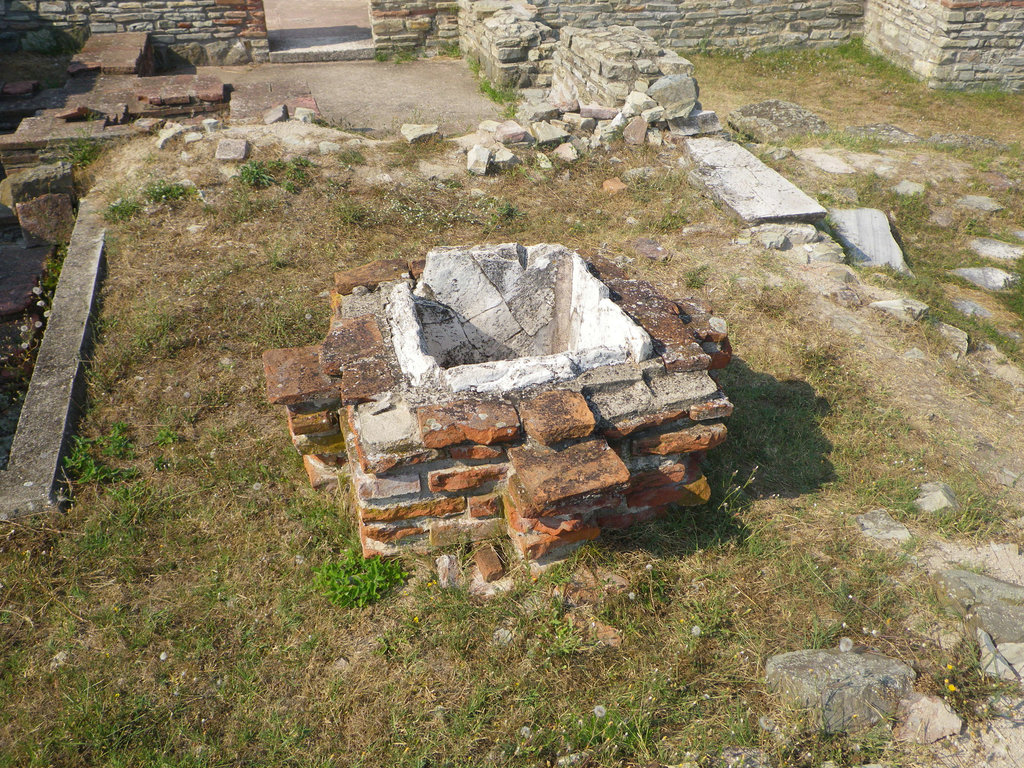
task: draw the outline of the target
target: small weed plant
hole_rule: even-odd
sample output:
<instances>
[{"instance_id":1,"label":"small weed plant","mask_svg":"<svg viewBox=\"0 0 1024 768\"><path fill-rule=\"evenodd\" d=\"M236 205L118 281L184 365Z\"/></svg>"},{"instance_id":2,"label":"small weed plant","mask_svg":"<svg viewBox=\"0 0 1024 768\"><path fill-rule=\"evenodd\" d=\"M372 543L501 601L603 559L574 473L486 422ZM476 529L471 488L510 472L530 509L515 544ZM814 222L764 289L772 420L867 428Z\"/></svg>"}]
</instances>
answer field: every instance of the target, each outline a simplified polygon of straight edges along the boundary
<instances>
[{"instance_id":1,"label":"small weed plant","mask_svg":"<svg viewBox=\"0 0 1024 768\"><path fill-rule=\"evenodd\" d=\"M313 164L306 158L298 157L288 161L277 160L265 161L251 160L242 165L239 170L239 180L244 186L255 189L264 189L278 184L287 191L293 193L297 193L311 180L308 170Z\"/></svg>"},{"instance_id":2,"label":"small weed plant","mask_svg":"<svg viewBox=\"0 0 1024 768\"><path fill-rule=\"evenodd\" d=\"M340 560L326 563L315 571L314 585L333 603L344 608L365 607L381 599L409 576L399 561L377 557L365 559L358 550L353 549L346 552Z\"/></svg>"},{"instance_id":3,"label":"small weed plant","mask_svg":"<svg viewBox=\"0 0 1024 768\"><path fill-rule=\"evenodd\" d=\"M239 179L242 184L248 187L256 189L262 189L272 186L275 182L265 163L261 161L250 160L242 165L239 169Z\"/></svg>"},{"instance_id":4,"label":"small weed plant","mask_svg":"<svg viewBox=\"0 0 1024 768\"><path fill-rule=\"evenodd\" d=\"M64 462L65 469L72 478L81 483L111 483L134 478L137 474L137 470L112 467L95 456L96 452L102 456L122 460L130 460L135 458L135 449L128 436L128 426L122 422L115 422L107 435L94 438L75 437L70 451Z\"/></svg>"},{"instance_id":5,"label":"small weed plant","mask_svg":"<svg viewBox=\"0 0 1024 768\"><path fill-rule=\"evenodd\" d=\"M106 210L104 216L107 221L118 222L125 222L134 218L141 210L142 206L138 201L131 198L120 198L109 204Z\"/></svg>"},{"instance_id":6,"label":"small weed plant","mask_svg":"<svg viewBox=\"0 0 1024 768\"><path fill-rule=\"evenodd\" d=\"M103 151L100 145L96 142L85 138L81 138L69 142L63 149L61 154L62 158L70 162L77 168L83 168L87 167L93 163L99 158Z\"/></svg>"},{"instance_id":7,"label":"small weed plant","mask_svg":"<svg viewBox=\"0 0 1024 768\"><path fill-rule=\"evenodd\" d=\"M143 191L144 198L151 203L184 201L192 199L197 196L197 191L194 186L177 182L171 182L161 179L147 184Z\"/></svg>"}]
</instances>

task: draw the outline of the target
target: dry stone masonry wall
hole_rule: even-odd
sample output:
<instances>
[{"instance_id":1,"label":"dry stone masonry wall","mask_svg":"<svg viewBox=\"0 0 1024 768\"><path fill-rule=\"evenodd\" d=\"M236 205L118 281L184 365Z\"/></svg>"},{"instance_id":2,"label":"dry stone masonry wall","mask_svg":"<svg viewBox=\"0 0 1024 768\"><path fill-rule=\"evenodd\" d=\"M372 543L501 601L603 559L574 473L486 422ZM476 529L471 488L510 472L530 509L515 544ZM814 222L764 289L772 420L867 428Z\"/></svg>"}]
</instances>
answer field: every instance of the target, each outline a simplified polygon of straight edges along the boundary
<instances>
[{"instance_id":1,"label":"dry stone masonry wall","mask_svg":"<svg viewBox=\"0 0 1024 768\"><path fill-rule=\"evenodd\" d=\"M419 264L387 260L336 275L331 328L321 346L266 351L264 358L269 401L286 407L290 433L315 488L336 489L347 474L365 555L392 554L508 535L526 560L554 560L608 528L621 528L666 514L675 505L704 504L711 494L700 465L706 451L726 439L724 420L733 408L713 376L732 358L725 324L696 299L670 300L606 262L587 263L563 246L504 246L434 250Z\"/></svg>"},{"instance_id":2,"label":"dry stone masonry wall","mask_svg":"<svg viewBox=\"0 0 1024 768\"><path fill-rule=\"evenodd\" d=\"M434 0L370 0L370 18L375 50L384 54L397 51L430 50L443 45L454 45L459 40L458 12L457 3Z\"/></svg>"},{"instance_id":3,"label":"dry stone masonry wall","mask_svg":"<svg viewBox=\"0 0 1024 768\"><path fill-rule=\"evenodd\" d=\"M51 50L62 45L61 35L68 35L79 39L89 34L121 32L149 32L158 53L164 56L169 52L193 64L237 64L267 60L268 48L263 0L138 0L131 2L120 0L0 0L0 50Z\"/></svg>"}]
</instances>

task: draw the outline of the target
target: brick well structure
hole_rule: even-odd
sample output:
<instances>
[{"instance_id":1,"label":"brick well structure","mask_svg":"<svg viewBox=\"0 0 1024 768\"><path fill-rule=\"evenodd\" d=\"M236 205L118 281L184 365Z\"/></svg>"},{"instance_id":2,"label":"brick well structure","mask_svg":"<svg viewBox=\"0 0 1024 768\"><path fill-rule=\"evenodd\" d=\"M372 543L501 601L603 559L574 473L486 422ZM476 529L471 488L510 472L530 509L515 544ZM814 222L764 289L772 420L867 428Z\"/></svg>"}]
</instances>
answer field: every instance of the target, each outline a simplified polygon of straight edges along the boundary
<instances>
[{"instance_id":1,"label":"brick well structure","mask_svg":"<svg viewBox=\"0 0 1024 768\"><path fill-rule=\"evenodd\" d=\"M313 487L335 489L347 474L365 556L386 555L508 535L525 559L544 562L559 558L607 528L621 528L666 514L675 505L703 504L711 494L700 465L705 452L723 442L732 406L712 375L732 357L724 322L697 299L671 300L605 261L588 263L562 245L435 248L421 264L387 260L336 275L330 330L320 346L272 350L263 354L269 401L286 407L291 440L302 455Z\"/></svg>"}]
</instances>

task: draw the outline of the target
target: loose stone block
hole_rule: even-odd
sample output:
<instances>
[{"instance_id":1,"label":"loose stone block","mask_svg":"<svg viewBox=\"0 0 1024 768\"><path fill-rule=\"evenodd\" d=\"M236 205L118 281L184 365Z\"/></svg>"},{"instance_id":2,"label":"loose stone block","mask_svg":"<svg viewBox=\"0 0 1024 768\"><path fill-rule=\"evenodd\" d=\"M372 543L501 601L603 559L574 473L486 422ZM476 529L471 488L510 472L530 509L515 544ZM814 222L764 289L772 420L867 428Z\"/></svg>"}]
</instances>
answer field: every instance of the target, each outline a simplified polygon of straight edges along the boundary
<instances>
[{"instance_id":1,"label":"loose stone block","mask_svg":"<svg viewBox=\"0 0 1024 768\"><path fill-rule=\"evenodd\" d=\"M567 390L554 390L537 396L520 404L520 411L523 427L527 434L542 443L548 445L564 440L584 438L592 434L596 425L595 417L583 396L578 393Z\"/></svg>"},{"instance_id":2,"label":"loose stone block","mask_svg":"<svg viewBox=\"0 0 1024 768\"><path fill-rule=\"evenodd\" d=\"M488 445L513 441L518 437L520 430L519 417L514 407L505 402L493 400L462 400L443 405L421 407L416 413L424 445L433 448L442 448L465 442L471 442Z\"/></svg>"},{"instance_id":3,"label":"loose stone block","mask_svg":"<svg viewBox=\"0 0 1024 768\"><path fill-rule=\"evenodd\" d=\"M15 207L26 245L29 248L41 245L50 245L69 242L75 219L70 196L66 194L45 194L28 201L16 203Z\"/></svg>"},{"instance_id":4,"label":"loose stone block","mask_svg":"<svg viewBox=\"0 0 1024 768\"><path fill-rule=\"evenodd\" d=\"M485 546L478 550L474 555L474 562L481 576L485 582L490 583L502 578L505 574L505 569L498 554L492 546Z\"/></svg>"},{"instance_id":5,"label":"loose stone block","mask_svg":"<svg viewBox=\"0 0 1024 768\"><path fill-rule=\"evenodd\" d=\"M690 407L690 418L696 421L725 418L731 415L733 410L733 405L726 397L720 397L696 404Z\"/></svg>"},{"instance_id":6,"label":"loose stone block","mask_svg":"<svg viewBox=\"0 0 1024 768\"><path fill-rule=\"evenodd\" d=\"M72 167L70 162L62 161L56 163L42 164L26 169L13 172L8 176L9 189L2 202L10 207L22 202L27 202L46 194L62 194L74 199L74 191Z\"/></svg>"},{"instance_id":7,"label":"loose stone block","mask_svg":"<svg viewBox=\"0 0 1024 768\"><path fill-rule=\"evenodd\" d=\"M400 133L406 140L409 144L419 143L423 143L440 137L439 126L435 124L403 124L400 129Z\"/></svg>"},{"instance_id":8,"label":"loose stone block","mask_svg":"<svg viewBox=\"0 0 1024 768\"><path fill-rule=\"evenodd\" d=\"M248 141L245 139L222 139L218 141L215 153L215 159L225 162L242 162L248 157L250 148Z\"/></svg>"}]
</instances>

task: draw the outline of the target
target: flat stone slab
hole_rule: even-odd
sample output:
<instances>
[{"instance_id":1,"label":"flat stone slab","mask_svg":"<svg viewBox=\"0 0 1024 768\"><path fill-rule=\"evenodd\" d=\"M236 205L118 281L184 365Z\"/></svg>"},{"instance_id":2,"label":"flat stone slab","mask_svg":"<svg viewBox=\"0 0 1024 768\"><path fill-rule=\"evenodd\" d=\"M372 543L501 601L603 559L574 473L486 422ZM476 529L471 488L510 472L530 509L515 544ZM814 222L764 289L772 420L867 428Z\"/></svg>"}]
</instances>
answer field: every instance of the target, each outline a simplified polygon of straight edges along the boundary
<instances>
[{"instance_id":1,"label":"flat stone slab","mask_svg":"<svg viewBox=\"0 0 1024 768\"><path fill-rule=\"evenodd\" d=\"M946 570L934 576L940 598L960 610L971 624L989 634L996 643L1015 643L1024 642L1024 586L1000 580L963 570Z\"/></svg>"},{"instance_id":2,"label":"flat stone slab","mask_svg":"<svg viewBox=\"0 0 1024 768\"><path fill-rule=\"evenodd\" d=\"M1003 210L1004 206L992 198L987 196L973 195L966 195L959 198L956 202L957 207L984 213L994 213Z\"/></svg>"},{"instance_id":3,"label":"flat stone slab","mask_svg":"<svg viewBox=\"0 0 1024 768\"><path fill-rule=\"evenodd\" d=\"M894 125L886 123L878 123L859 126L849 126L844 130L848 134L860 138L872 139L892 144L913 144L923 141L920 137Z\"/></svg>"},{"instance_id":4,"label":"flat stone slab","mask_svg":"<svg viewBox=\"0 0 1024 768\"><path fill-rule=\"evenodd\" d=\"M867 208L856 209L833 209L828 213L837 240L843 245L849 256L852 263L863 266L889 267L903 274L912 274L905 262L903 253L893 236L888 219L883 211Z\"/></svg>"},{"instance_id":5,"label":"flat stone slab","mask_svg":"<svg viewBox=\"0 0 1024 768\"><path fill-rule=\"evenodd\" d=\"M973 251L981 257L1007 261L1014 261L1024 256L1024 246L1008 243L991 238L974 238L968 244Z\"/></svg>"},{"instance_id":6,"label":"flat stone slab","mask_svg":"<svg viewBox=\"0 0 1024 768\"><path fill-rule=\"evenodd\" d=\"M801 221L814 222L826 216L826 210L793 184L763 163L740 145L717 137L702 137L684 139L683 147L694 168L694 174L708 189L715 198L746 222L755 224L773 221Z\"/></svg>"},{"instance_id":7,"label":"flat stone slab","mask_svg":"<svg viewBox=\"0 0 1024 768\"><path fill-rule=\"evenodd\" d=\"M957 311L967 316L975 316L983 318L991 318L993 314L990 310L973 301L962 299L954 299L950 303Z\"/></svg>"},{"instance_id":8,"label":"flat stone slab","mask_svg":"<svg viewBox=\"0 0 1024 768\"><path fill-rule=\"evenodd\" d=\"M220 139L215 152L215 158L220 161L229 162L240 162L245 160L248 156L250 147L249 143L246 139Z\"/></svg>"},{"instance_id":9,"label":"flat stone slab","mask_svg":"<svg viewBox=\"0 0 1024 768\"><path fill-rule=\"evenodd\" d=\"M812 112L794 103L773 99L743 106L732 112L726 118L727 124L738 132L749 136L758 143L772 143L807 134L817 134L826 132L830 129L824 120Z\"/></svg>"},{"instance_id":10,"label":"flat stone slab","mask_svg":"<svg viewBox=\"0 0 1024 768\"><path fill-rule=\"evenodd\" d=\"M625 486L630 480L629 470L615 451L602 439L593 439L577 443L558 451L537 449L525 446L509 449L509 457L528 500L537 512Z\"/></svg>"},{"instance_id":11,"label":"flat stone slab","mask_svg":"<svg viewBox=\"0 0 1024 768\"><path fill-rule=\"evenodd\" d=\"M962 268L951 270L950 274L961 278L981 288L991 291L999 291L1006 290L1014 286L1020 280L1019 276L994 267L981 267L979 268Z\"/></svg>"},{"instance_id":12,"label":"flat stone slab","mask_svg":"<svg viewBox=\"0 0 1024 768\"><path fill-rule=\"evenodd\" d=\"M116 33L98 33L90 35L80 52L73 57L69 69L71 73L89 70L99 70L105 74L122 74L151 75L154 69L153 52L150 44L148 32L120 32Z\"/></svg>"},{"instance_id":13,"label":"flat stone slab","mask_svg":"<svg viewBox=\"0 0 1024 768\"><path fill-rule=\"evenodd\" d=\"M883 509L876 509L855 518L862 533L868 537L880 541L889 541L904 542L911 539L912 535L908 528L895 520Z\"/></svg>"},{"instance_id":14,"label":"flat stone slab","mask_svg":"<svg viewBox=\"0 0 1024 768\"><path fill-rule=\"evenodd\" d=\"M791 702L809 709L816 715L827 732L855 731L869 727L894 714L900 701L911 691L916 675L909 666L891 658L871 653L844 653L838 650L804 650L772 656L766 663L766 680Z\"/></svg>"}]
</instances>

